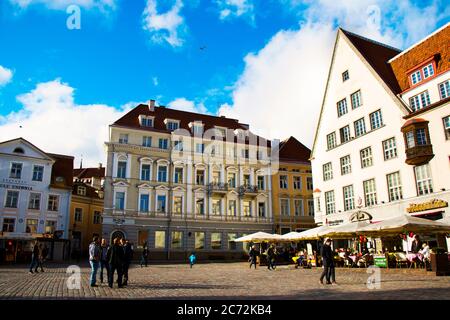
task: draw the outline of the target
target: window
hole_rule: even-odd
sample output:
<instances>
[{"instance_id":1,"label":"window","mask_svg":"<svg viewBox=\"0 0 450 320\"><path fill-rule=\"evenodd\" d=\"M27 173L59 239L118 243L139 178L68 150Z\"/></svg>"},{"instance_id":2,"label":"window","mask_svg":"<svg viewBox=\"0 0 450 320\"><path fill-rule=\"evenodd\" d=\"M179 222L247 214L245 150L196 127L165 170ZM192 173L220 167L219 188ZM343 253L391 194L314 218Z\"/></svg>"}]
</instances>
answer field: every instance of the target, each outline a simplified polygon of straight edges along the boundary
<instances>
[{"instance_id":1,"label":"window","mask_svg":"<svg viewBox=\"0 0 450 320\"><path fill-rule=\"evenodd\" d=\"M323 180L326 181L331 180L333 178L332 163L330 162L323 165Z\"/></svg>"},{"instance_id":2,"label":"window","mask_svg":"<svg viewBox=\"0 0 450 320\"><path fill-rule=\"evenodd\" d=\"M159 149L162 149L167 150L168 148L168 139L160 138L158 142Z\"/></svg>"},{"instance_id":3,"label":"window","mask_svg":"<svg viewBox=\"0 0 450 320\"><path fill-rule=\"evenodd\" d=\"M361 163L361 167L364 168L369 167L373 165L373 159L372 154L371 147L369 147L362 149L360 152Z\"/></svg>"},{"instance_id":4,"label":"window","mask_svg":"<svg viewBox=\"0 0 450 320\"><path fill-rule=\"evenodd\" d=\"M158 182L167 182L167 166L158 166Z\"/></svg>"},{"instance_id":5,"label":"window","mask_svg":"<svg viewBox=\"0 0 450 320\"><path fill-rule=\"evenodd\" d=\"M236 200L229 200L228 203L228 215L232 216L236 216L237 215L236 208Z\"/></svg>"},{"instance_id":6,"label":"window","mask_svg":"<svg viewBox=\"0 0 450 320\"><path fill-rule=\"evenodd\" d=\"M308 200L308 216L314 216L314 200Z\"/></svg>"},{"instance_id":7,"label":"window","mask_svg":"<svg viewBox=\"0 0 450 320\"><path fill-rule=\"evenodd\" d=\"M48 234L53 234L55 232L56 228L56 221L52 220L47 220L45 226L45 233Z\"/></svg>"},{"instance_id":8,"label":"window","mask_svg":"<svg viewBox=\"0 0 450 320\"><path fill-rule=\"evenodd\" d=\"M304 214L303 204L303 200L299 199L295 199L294 202L294 210L295 216L303 216Z\"/></svg>"},{"instance_id":9,"label":"window","mask_svg":"<svg viewBox=\"0 0 450 320\"><path fill-rule=\"evenodd\" d=\"M142 212L149 212L149 194L141 194L140 197L139 211Z\"/></svg>"},{"instance_id":10,"label":"window","mask_svg":"<svg viewBox=\"0 0 450 320\"><path fill-rule=\"evenodd\" d=\"M431 104L431 103L428 91L424 91L424 92L410 98L410 106L413 111L414 112L426 107Z\"/></svg>"},{"instance_id":11,"label":"window","mask_svg":"<svg viewBox=\"0 0 450 320\"><path fill-rule=\"evenodd\" d=\"M149 164L142 164L141 169L141 180L146 181L150 181L151 165Z\"/></svg>"},{"instance_id":12,"label":"window","mask_svg":"<svg viewBox=\"0 0 450 320\"><path fill-rule=\"evenodd\" d=\"M155 249L165 249L166 245L166 232L164 231L155 231Z\"/></svg>"},{"instance_id":13,"label":"window","mask_svg":"<svg viewBox=\"0 0 450 320\"><path fill-rule=\"evenodd\" d=\"M446 140L450 140L450 116L445 116L447 117L443 118L443 123L444 129Z\"/></svg>"},{"instance_id":14,"label":"window","mask_svg":"<svg viewBox=\"0 0 450 320\"><path fill-rule=\"evenodd\" d=\"M265 188L265 177L263 176L258 176L257 179L257 186L259 190L264 190Z\"/></svg>"},{"instance_id":15,"label":"window","mask_svg":"<svg viewBox=\"0 0 450 320\"><path fill-rule=\"evenodd\" d=\"M157 212L160 213L165 213L166 211L166 196L164 195L158 195L157 198Z\"/></svg>"},{"instance_id":16,"label":"window","mask_svg":"<svg viewBox=\"0 0 450 320\"><path fill-rule=\"evenodd\" d=\"M116 192L115 199L115 209L118 210L124 210L125 202L125 192Z\"/></svg>"},{"instance_id":17,"label":"window","mask_svg":"<svg viewBox=\"0 0 450 320\"><path fill-rule=\"evenodd\" d=\"M251 217L252 215L251 201L243 201L243 216L246 217Z\"/></svg>"},{"instance_id":18,"label":"window","mask_svg":"<svg viewBox=\"0 0 450 320\"><path fill-rule=\"evenodd\" d=\"M204 199L203 198L201 199L197 199L196 202L196 214L199 215L204 215L205 212L204 207L205 207L204 203Z\"/></svg>"},{"instance_id":19,"label":"window","mask_svg":"<svg viewBox=\"0 0 450 320\"><path fill-rule=\"evenodd\" d=\"M349 78L349 71L347 70L342 73L342 78L343 82L347 81Z\"/></svg>"},{"instance_id":20,"label":"window","mask_svg":"<svg viewBox=\"0 0 450 320\"><path fill-rule=\"evenodd\" d=\"M149 231L147 230L138 230L138 239L137 243L138 247L142 247L147 246L149 234Z\"/></svg>"},{"instance_id":21,"label":"window","mask_svg":"<svg viewBox=\"0 0 450 320\"><path fill-rule=\"evenodd\" d=\"M433 192L433 187L429 164L425 164L425 165L418 166L414 168L415 172L416 181L417 189L418 196L428 194Z\"/></svg>"},{"instance_id":22,"label":"window","mask_svg":"<svg viewBox=\"0 0 450 320\"><path fill-rule=\"evenodd\" d=\"M335 212L335 200L334 191L327 191L329 192L325 192L325 197L326 213L327 215L336 213Z\"/></svg>"},{"instance_id":23,"label":"window","mask_svg":"<svg viewBox=\"0 0 450 320\"><path fill-rule=\"evenodd\" d=\"M167 124L167 130L172 131L177 130L179 127L179 123L174 121L168 121Z\"/></svg>"},{"instance_id":24,"label":"window","mask_svg":"<svg viewBox=\"0 0 450 320\"><path fill-rule=\"evenodd\" d=\"M317 207L317 212L321 212L320 199L320 197L318 197L316 198L316 202L315 206Z\"/></svg>"},{"instance_id":25,"label":"window","mask_svg":"<svg viewBox=\"0 0 450 320\"><path fill-rule=\"evenodd\" d=\"M204 153L205 145L203 144L197 143L196 146L196 153Z\"/></svg>"},{"instance_id":26,"label":"window","mask_svg":"<svg viewBox=\"0 0 450 320\"><path fill-rule=\"evenodd\" d=\"M353 185L351 185L343 187L344 205L344 210L346 211L353 210L354 208L354 198Z\"/></svg>"},{"instance_id":27,"label":"window","mask_svg":"<svg viewBox=\"0 0 450 320\"><path fill-rule=\"evenodd\" d=\"M100 224L102 223L102 219L101 212L99 211L94 211L93 220L93 224Z\"/></svg>"},{"instance_id":28,"label":"window","mask_svg":"<svg viewBox=\"0 0 450 320\"><path fill-rule=\"evenodd\" d=\"M19 202L19 191L9 191L9 189L6 193L6 200L5 207L8 208L17 208L17 206Z\"/></svg>"},{"instance_id":29,"label":"window","mask_svg":"<svg viewBox=\"0 0 450 320\"><path fill-rule=\"evenodd\" d=\"M244 174L243 177L243 183L245 186L249 186L250 184L250 175L246 174Z\"/></svg>"},{"instance_id":30,"label":"window","mask_svg":"<svg viewBox=\"0 0 450 320\"><path fill-rule=\"evenodd\" d=\"M195 249L197 250L201 250L205 248L205 233L203 232L195 232Z\"/></svg>"},{"instance_id":31,"label":"window","mask_svg":"<svg viewBox=\"0 0 450 320\"><path fill-rule=\"evenodd\" d=\"M290 214L289 210L290 208L289 199L280 199L280 212L282 216L289 216Z\"/></svg>"},{"instance_id":32,"label":"window","mask_svg":"<svg viewBox=\"0 0 450 320\"><path fill-rule=\"evenodd\" d=\"M49 195L48 200L48 211L58 211L59 203L59 196L57 195Z\"/></svg>"},{"instance_id":33,"label":"window","mask_svg":"<svg viewBox=\"0 0 450 320\"><path fill-rule=\"evenodd\" d=\"M287 189L288 187L288 176L286 175L280 175L279 178L280 188L283 189Z\"/></svg>"},{"instance_id":34,"label":"window","mask_svg":"<svg viewBox=\"0 0 450 320\"><path fill-rule=\"evenodd\" d=\"M125 179L126 177L127 162L125 161L118 161L117 173L117 177Z\"/></svg>"},{"instance_id":35,"label":"window","mask_svg":"<svg viewBox=\"0 0 450 320\"><path fill-rule=\"evenodd\" d=\"M414 85L421 81L422 79L421 73L420 70L417 71L411 74L411 81L413 85Z\"/></svg>"},{"instance_id":36,"label":"window","mask_svg":"<svg viewBox=\"0 0 450 320\"><path fill-rule=\"evenodd\" d=\"M295 190L301 190L302 188L302 181L301 176L294 176L293 179L293 186Z\"/></svg>"},{"instance_id":37,"label":"window","mask_svg":"<svg viewBox=\"0 0 450 320\"><path fill-rule=\"evenodd\" d=\"M341 100L337 103L338 118L339 117L340 117L348 112L347 103L346 98L345 98Z\"/></svg>"},{"instance_id":38,"label":"window","mask_svg":"<svg viewBox=\"0 0 450 320\"><path fill-rule=\"evenodd\" d=\"M213 171L212 178L212 182L215 184L219 184L220 180L220 172L218 171Z\"/></svg>"},{"instance_id":39,"label":"window","mask_svg":"<svg viewBox=\"0 0 450 320\"><path fill-rule=\"evenodd\" d=\"M151 147L152 145L152 137L148 136L144 136L143 135L142 146L147 147Z\"/></svg>"},{"instance_id":40,"label":"window","mask_svg":"<svg viewBox=\"0 0 450 320\"><path fill-rule=\"evenodd\" d=\"M235 240L237 238L237 234L235 233L228 233L228 249L231 250L236 250L237 248L237 246Z\"/></svg>"},{"instance_id":41,"label":"window","mask_svg":"<svg viewBox=\"0 0 450 320\"><path fill-rule=\"evenodd\" d=\"M141 126L148 127L153 127L153 118L145 117L141 117Z\"/></svg>"},{"instance_id":42,"label":"window","mask_svg":"<svg viewBox=\"0 0 450 320\"><path fill-rule=\"evenodd\" d=\"M377 199L376 188L375 179L371 179L363 182L363 183L365 202L366 207L376 205L377 203Z\"/></svg>"},{"instance_id":43,"label":"window","mask_svg":"<svg viewBox=\"0 0 450 320\"><path fill-rule=\"evenodd\" d=\"M351 95L351 99L352 109L355 109L361 106L362 104L361 95L361 91L359 90L352 94Z\"/></svg>"},{"instance_id":44,"label":"window","mask_svg":"<svg viewBox=\"0 0 450 320\"><path fill-rule=\"evenodd\" d=\"M228 186L231 188L235 188L236 186L236 174L234 173L228 173L228 180L227 178Z\"/></svg>"},{"instance_id":45,"label":"window","mask_svg":"<svg viewBox=\"0 0 450 320\"><path fill-rule=\"evenodd\" d=\"M192 130L193 134L199 136L203 134L203 125L199 124L194 124L192 128Z\"/></svg>"},{"instance_id":46,"label":"window","mask_svg":"<svg viewBox=\"0 0 450 320\"><path fill-rule=\"evenodd\" d=\"M183 201L183 197L179 196L175 196L174 199L174 213L177 214L182 214Z\"/></svg>"},{"instance_id":47,"label":"window","mask_svg":"<svg viewBox=\"0 0 450 320\"><path fill-rule=\"evenodd\" d=\"M351 160L350 155L348 155L341 158L340 157L341 171L341 175L343 175L351 173Z\"/></svg>"},{"instance_id":48,"label":"window","mask_svg":"<svg viewBox=\"0 0 450 320\"><path fill-rule=\"evenodd\" d=\"M196 184L199 185L204 185L205 181L205 171L203 170L197 170L196 175Z\"/></svg>"},{"instance_id":49,"label":"window","mask_svg":"<svg viewBox=\"0 0 450 320\"><path fill-rule=\"evenodd\" d=\"M420 145L427 145L427 141L426 132L425 128L419 128L416 130L417 144Z\"/></svg>"},{"instance_id":50,"label":"window","mask_svg":"<svg viewBox=\"0 0 450 320\"><path fill-rule=\"evenodd\" d=\"M120 134L119 137L119 143L123 144L127 144L128 142L128 134Z\"/></svg>"},{"instance_id":51,"label":"window","mask_svg":"<svg viewBox=\"0 0 450 320\"><path fill-rule=\"evenodd\" d=\"M406 134L407 149L408 148L413 148L415 146L414 131L408 131Z\"/></svg>"},{"instance_id":52,"label":"window","mask_svg":"<svg viewBox=\"0 0 450 320\"><path fill-rule=\"evenodd\" d=\"M15 219L13 218L4 218L3 221L2 232L14 232L15 228Z\"/></svg>"},{"instance_id":53,"label":"window","mask_svg":"<svg viewBox=\"0 0 450 320\"><path fill-rule=\"evenodd\" d=\"M38 219L27 219L26 222L26 233L37 233L38 225Z\"/></svg>"},{"instance_id":54,"label":"window","mask_svg":"<svg viewBox=\"0 0 450 320\"><path fill-rule=\"evenodd\" d=\"M364 118L362 118L354 122L355 136L358 137L366 133L365 122Z\"/></svg>"},{"instance_id":55,"label":"window","mask_svg":"<svg viewBox=\"0 0 450 320\"><path fill-rule=\"evenodd\" d=\"M174 174L174 183L181 183L179 184L183 183L183 168L181 168L177 167L176 169L175 167Z\"/></svg>"},{"instance_id":56,"label":"window","mask_svg":"<svg viewBox=\"0 0 450 320\"><path fill-rule=\"evenodd\" d=\"M307 182L307 190L312 191L313 189L313 181L312 177L308 177L306 178Z\"/></svg>"},{"instance_id":57,"label":"window","mask_svg":"<svg viewBox=\"0 0 450 320\"><path fill-rule=\"evenodd\" d=\"M423 68L423 71L424 79L428 79L427 78L434 75L434 71L433 64L429 63L431 64L429 64Z\"/></svg>"},{"instance_id":58,"label":"window","mask_svg":"<svg viewBox=\"0 0 450 320\"><path fill-rule=\"evenodd\" d=\"M348 125L340 129L340 138L341 144L346 142L350 140L350 128Z\"/></svg>"},{"instance_id":59,"label":"window","mask_svg":"<svg viewBox=\"0 0 450 320\"><path fill-rule=\"evenodd\" d=\"M218 250L220 250L222 247L222 234L220 233L211 233L211 249Z\"/></svg>"},{"instance_id":60,"label":"window","mask_svg":"<svg viewBox=\"0 0 450 320\"><path fill-rule=\"evenodd\" d=\"M219 199L213 199L212 202L212 214L217 216L220 215L221 215L221 200Z\"/></svg>"},{"instance_id":61,"label":"window","mask_svg":"<svg viewBox=\"0 0 450 320\"><path fill-rule=\"evenodd\" d=\"M86 187L82 186L78 186L77 189L77 194L81 196L85 196L86 194Z\"/></svg>"},{"instance_id":62,"label":"window","mask_svg":"<svg viewBox=\"0 0 450 320\"><path fill-rule=\"evenodd\" d=\"M370 119L371 129L372 130L379 128L382 126L383 126L383 122L382 117L381 110L377 110L369 115Z\"/></svg>"},{"instance_id":63,"label":"window","mask_svg":"<svg viewBox=\"0 0 450 320\"><path fill-rule=\"evenodd\" d=\"M181 249L183 246L183 232L181 231L172 231L171 248L176 249Z\"/></svg>"},{"instance_id":64,"label":"window","mask_svg":"<svg viewBox=\"0 0 450 320\"><path fill-rule=\"evenodd\" d=\"M10 176L11 179L21 179L22 168L23 164L21 163L13 163L15 162L11 163Z\"/></svg>"},{"instance_id":65,"label":"window","mask_svg":"<svg viewBox=\"0 0 450 320\"><path fill-rule=\"evenodd\" d=\"M30 193L28 209L35 210L40 210L40 206L41 194L39 193Z\"/></svg>"},{"instance_id":66,"label":"window","mask_svg":"<svg viewBox=\"0 0 450 320\"><path fill-rule=\"evenodd\" d=\"M394 137L387 140L383 141L383 145L384 159L387 160L397 157L397 153L395 137Z\"/></svg>"},{"instance_id":67,"label":"window","mask_svg":"<svg viewBox=\"0 0 450 320\"><path fill-rule=\"evenodd\" d=\"M249 149L242 149L242 158L249 159Z\"/></svg>"},{"instance_id":68,"label":"window","mask_svg":"<svg viewBox=\"0 0 450 320\"><path fill-rule=\"evenodd\" d=\"M43 181L43 178L44 166L35 165L34 167L33 165L33 173L32 180L35 181Z\"/></svg>"},{"instance_id":69,"label":"window","mask_svg":"<svg viewBox=\"0 0 450 320\"><path fill-rule=\"evenodd\" d=\"M174 141L174 150L177 151L183 151L183 142L181 141Z\"/></svg>"},{"instance_id":70,"label":"window","mask_svg":"<svg viewBox=\"0 0 450 320\"><path fill-rule=\"evenodd\" d=\"M266 206L264 202L259 202L258 205L258 216L264 218L266 215L265 210Z\"/></svg>"},{"instance_id":71,"label":"window","mask_svg":"<svg viewBox=\"0 0 450 320\"><path fill-rule=\"evenodd\" d=\"M401 181L400 178L400 173L398 172L394 172L396 173L388 174L387 177L388 189L389 197L389 201L394 201L399 200L403 198L402 191Z\"/></svg>"},{"instance_id":72,"label":"window","mask_svg":"<svg viewBox=\"0 0 450 320\"><path fill-rule=\"evenodd\" d=\"M337 143L336 138L336 134L337 133L333 132L327 135L327 149L329 150L335 147L336 147Z\"/></svg>"},{"instance_id":73,"label":"window","mask_svg":"<svg viewBox=\"0 0 450 320\"><path fill-rule=\"evenodd\" d=\"M77 222L82 222L82 208L75 208L74 215L74 221Z\"/></svg>"},{"instance_id":74,"label":"window","mask_svg":"<svg viewBox=\"0 0 450 320\"><path fill-rule=\"evenodd\" d=\"M439 90L441 99L444 99L449 97L450 95L450 80L448 80L444 82L439 84Z\"/></svg>"}]
</instances>

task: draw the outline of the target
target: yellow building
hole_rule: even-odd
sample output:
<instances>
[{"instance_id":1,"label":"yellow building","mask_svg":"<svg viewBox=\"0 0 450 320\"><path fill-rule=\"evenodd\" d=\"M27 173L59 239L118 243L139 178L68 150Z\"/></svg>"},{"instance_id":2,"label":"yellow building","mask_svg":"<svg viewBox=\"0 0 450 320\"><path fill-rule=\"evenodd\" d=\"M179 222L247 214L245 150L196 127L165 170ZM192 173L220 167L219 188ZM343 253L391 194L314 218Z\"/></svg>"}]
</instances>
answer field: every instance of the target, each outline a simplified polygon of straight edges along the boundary
<instances>
[{"instance_id":1,"label":"yellow building","mask_svg":"<svg viewBox=\"0 0 450 320\"><path fill-rule=\"evenodd\" d=\"M70 224L69 226L71 238L71 247L72 257L76 257L79 254L87 254L89 244L92 240L93 236L97 236L101 237L102 233L102 218L104 205L103 194L103 190L101 186L96 184L96 180L102 180L102 174L104 178L104 167L96 168L76 169L74 172L74 182L72 194L70 213ZM88 179L86 175L90 176ZM93 186L95 183L96 187Z\"/></svg>"},{"instance_id":2,"label":"yellow building","mask_svg":"<svg viewBox=\"0 0 450 320\"><path fill-rule=\"evenodd\" d=\"M315 227L314 218L313 186L312 182L311 165L309 160L310 150L292 136L279 144L279 171L272 176L272 200L275 232L280 234L284 234L293 231L300 231Z\"/></svg>"}]
</instances>

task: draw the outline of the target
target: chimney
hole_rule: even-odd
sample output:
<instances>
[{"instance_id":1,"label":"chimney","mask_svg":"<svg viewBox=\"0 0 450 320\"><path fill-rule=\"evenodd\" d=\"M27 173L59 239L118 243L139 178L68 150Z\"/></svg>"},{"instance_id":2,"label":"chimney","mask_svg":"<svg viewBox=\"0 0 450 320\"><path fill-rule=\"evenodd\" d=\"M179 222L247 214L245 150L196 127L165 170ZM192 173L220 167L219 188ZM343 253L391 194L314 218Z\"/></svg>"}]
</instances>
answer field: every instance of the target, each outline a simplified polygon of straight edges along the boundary
<instances>
[{"instance_id":1,"label":"chimney","mask_svg":"<svg viewBox=\"0 0 450 320\"><path fill-rule=\"evenodd\" d=\"M149 99L148 104L149 111L154 112L155 102L155 100L150 100Z\"/></svg>"},{"instance_id":2,"label":"chimney","mask_svg":"<svg viewBox=\"0 0 450 320\"><path fill-rule=\"evenodd\" d=\"M99 163L99 169L102 169L102 163Z\"/></svg>"}]
</instances>

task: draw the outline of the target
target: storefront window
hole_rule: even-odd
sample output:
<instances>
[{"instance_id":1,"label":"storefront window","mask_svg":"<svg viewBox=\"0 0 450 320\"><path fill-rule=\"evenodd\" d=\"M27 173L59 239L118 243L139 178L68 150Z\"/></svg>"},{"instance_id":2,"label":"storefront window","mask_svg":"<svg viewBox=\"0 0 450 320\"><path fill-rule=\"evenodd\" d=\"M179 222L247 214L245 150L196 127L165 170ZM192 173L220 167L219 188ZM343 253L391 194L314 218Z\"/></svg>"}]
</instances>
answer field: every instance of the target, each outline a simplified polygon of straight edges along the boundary
<instances>
[{"instance_id":1,"label":"storefront window","mask_svg":"<svg viewBox=\"0 0 450 320\"><path fill-rule=\"evenodd\" d=\"M195 249L198 250L204 249L205 241L205 233L203 232L195 232Z\"/></svg>"},{"instance_id":2,"label":"storefront window","mask_svg":"<svg viewBox=\"0 0 450 320\"><path fill-rule=\"evenodd\" d=\"M172 234L171 248L176 249L181 249L183 245L183 232L177 231L173 231Z\"/></svg>"},{"instance_id":3,"label":"storefront window","mask_svg":"<svg viewBox=\"0 0 450 320\"><path fill-rule=\"evenodd\" d=\"M158 249L165 249L166 245L166 232L164 231L155 231L155 248Z\"/></svg>"},{"instance_id":4,"label":"storefront window","mask_svg":"<svg viewBox=\"0 0 450 320\"><path fill-rule=\"evenodd\" d=\"M221 233L211 233L211 248L214 249L221 249L222 245L222 237Z\"/></svg>"}]
</instances>

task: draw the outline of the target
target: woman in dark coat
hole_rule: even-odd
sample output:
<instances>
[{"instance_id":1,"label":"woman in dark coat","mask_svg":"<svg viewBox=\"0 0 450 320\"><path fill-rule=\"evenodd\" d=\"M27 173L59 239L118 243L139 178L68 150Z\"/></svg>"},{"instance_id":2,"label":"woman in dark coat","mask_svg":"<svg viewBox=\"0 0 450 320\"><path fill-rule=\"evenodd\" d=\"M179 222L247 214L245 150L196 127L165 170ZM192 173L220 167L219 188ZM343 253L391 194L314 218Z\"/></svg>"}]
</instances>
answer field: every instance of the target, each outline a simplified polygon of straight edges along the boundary
<instances>
[{"instance_id":1,"label":"woman in dark coat","mask_svg":"<svg viewBox=\"0 0 450 320\"><path fill-rule=\"evenodd\" d=\"M253 245L250 250L249 253L250 264L250 268L251 268L253 264L256 270L257 257L258 253L254 245Z\"/></svg>"},{"instance_id":2,"label":"woman in dark coat","mask_svg":"<svg viewBox=\"0 0 450 320\"><path fill-rule=\"evenodd\" d=\"M323 265L323 271L320 277L320 283L323 284L323 278L326 277L326 282L327 284L331 284L331 279L330 279L334 271L334 267L333 254L331 248L331 239L327 238L324 243L322 247L320 252L322 257Z\"/></svg>"},{"instance_id":3,"label":"woman in dark coat","mask_svg":"<svg viewBox=\"0 0 450 320\"><path fill-rule=\"evenodd\" d=\"M107 256L107 260L109 263L110 269L108 283L110 288L113 288L114 276L115 271L117 271L118 279L117 281L119 289L123 287L122 282L123 273L124 255L124 251L120 243L119 238L115 238L113 241L113 245L109 247Z\"/></svg>"}]
</instances>

